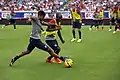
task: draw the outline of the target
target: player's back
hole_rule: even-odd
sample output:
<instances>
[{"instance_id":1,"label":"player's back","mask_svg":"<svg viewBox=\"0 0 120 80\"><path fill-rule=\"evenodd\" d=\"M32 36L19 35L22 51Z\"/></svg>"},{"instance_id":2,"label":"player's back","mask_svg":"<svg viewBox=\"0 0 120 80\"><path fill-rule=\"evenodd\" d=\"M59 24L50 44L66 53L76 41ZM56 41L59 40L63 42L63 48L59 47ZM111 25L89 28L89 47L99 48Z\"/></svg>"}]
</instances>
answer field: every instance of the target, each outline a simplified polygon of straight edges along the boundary
<instances>
[{"instance_id":1,"label":"player's back","mask_svg":"<svg viewBox=\"0 0 120 80\"><path fill-rule=\"evenodd\" d=\"M32 32L30 37L34 38L35 39L40 39L41 28L39 27L42 27L42 24L41 24L39 19L37 17L33 17L34 20L32 20Z\"/></svg>"}]
</instances>

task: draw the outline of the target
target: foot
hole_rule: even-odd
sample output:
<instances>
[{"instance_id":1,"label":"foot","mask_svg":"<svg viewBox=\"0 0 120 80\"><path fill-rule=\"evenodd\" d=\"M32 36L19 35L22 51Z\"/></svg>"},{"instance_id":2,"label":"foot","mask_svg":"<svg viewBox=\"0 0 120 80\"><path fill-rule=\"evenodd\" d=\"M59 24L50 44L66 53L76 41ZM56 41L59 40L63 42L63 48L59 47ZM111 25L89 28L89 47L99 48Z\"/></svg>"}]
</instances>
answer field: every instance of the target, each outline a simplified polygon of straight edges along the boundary
<instances>
[{"instance_id":1,"label":"foot","mask_svg":"<svg viewBox=\"0 0 120 80\"><path fill-rule=\"evenodd\" d=\"M2 27L3 28L5 28L4 24Z\"/></svg>"},{"instance_id":2,"label":"foot","mask_svg":"<svg viewBox=\"0 0 120 80\"><path fill-rule=\"evenodd\" d=\"M115 31L112 33L115 34L117 32Z\"/></svg>"},{"instance_id":3,"label":"foot","mask_svg":"<svg viewBox=\"0 0 120 80\"><path fill-rule=\"evenodd\" d=\"M15 58L11 58L13 59L11 60L9 65L10 67L14 64L15 60Z\"/></svg>"},{"instance_id":4,"label":"foot","mask_svg":"<svg viewBox=\"0 0 120 80\"><path fill-rule=\"evenodd\" d=\"M117 31L120 31L118 28Z\"/></svg>"},{"instance_id":5,"label":"foot","mask_svg":"<svg viewBox=\"0 0 120 80\"><path fill-rule=\"evenodd\" d=\"M74 38L70 41L73 42L77 40Z\"/></svg>"},{"instance_id":6,"label":"foot","mask_svg":"<svg viewBox=\"0 0 120 80\"><path fill-rule=\"evenodd\" d=\"M77 42L81 42L82 40L83 39L78 39Z\"/></svg>"},{"instance_id":7,"label":"foot","mask_svg":"<svg viewBox=\"0 0 120 80\"><path fill-rule=\"evenodd\" d=\"M112 29L109 29L109 31L112 31Z\"/></svg>"},{"instance_id":8,"label":"foot","mask_svg":"<svg viewBox=\"0 0 120 80\"><path fill-rule=\"evenodd\" d=\"M46 62L51 63L53 63L53 61L48 59L47 57Z\"/></svg>"},{"instance_id":9,"label":"foot","mask_svg":"<svg viewBox=\"0 0 120 80\"><path fill-rule=\"evenodd\" d=\"M13 30L16 31L16 29Z\"/></svg>"},{"instance_id":10,"label":"foot","mask_svg":"<svg viewBox=\"0 0 120 80\"><path fill-rule=\"evenodd\" d=\"M56 62L56 63L61 64L63 63L57 58L54 58Z\"/></svg>"},{"instance_id":11,"label":"foot","mask_svg":"<svg viewBox=\"0 0 120 80\"><path fill-rule=\"evenodd\" d=\"M93 28L89 28L89 31L93 30L91 29Z\"/></svg>"}]
</instances>

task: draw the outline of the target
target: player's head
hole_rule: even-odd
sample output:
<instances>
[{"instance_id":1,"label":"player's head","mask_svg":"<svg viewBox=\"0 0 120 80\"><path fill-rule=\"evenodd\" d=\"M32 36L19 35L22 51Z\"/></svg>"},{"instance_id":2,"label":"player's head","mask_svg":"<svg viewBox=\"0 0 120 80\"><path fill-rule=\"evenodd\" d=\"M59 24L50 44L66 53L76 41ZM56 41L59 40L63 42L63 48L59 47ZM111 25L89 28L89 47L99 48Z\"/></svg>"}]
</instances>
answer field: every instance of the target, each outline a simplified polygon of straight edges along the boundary
<instances>
[{"instance_id":1,"label":"player's head","mask_svg":"<svg viewBox=\"0 0 120 80\"><path fill-rule=\"evenodd\" d=\"M56 13L56 18L57 20L61 20L62 19L62 15L60 13Z\"/></svg>"},{"instance_id":2,"label":"player's head","mask_svg":"<svg viewBox=\"0 0 120 80\"><path fill-rule=\"evenodd\" d=\"M41 20L43 20L46 14L45 13L45 12L40 10L39 12L38 10L38 18Z\"/></svg>"}]
</instances>

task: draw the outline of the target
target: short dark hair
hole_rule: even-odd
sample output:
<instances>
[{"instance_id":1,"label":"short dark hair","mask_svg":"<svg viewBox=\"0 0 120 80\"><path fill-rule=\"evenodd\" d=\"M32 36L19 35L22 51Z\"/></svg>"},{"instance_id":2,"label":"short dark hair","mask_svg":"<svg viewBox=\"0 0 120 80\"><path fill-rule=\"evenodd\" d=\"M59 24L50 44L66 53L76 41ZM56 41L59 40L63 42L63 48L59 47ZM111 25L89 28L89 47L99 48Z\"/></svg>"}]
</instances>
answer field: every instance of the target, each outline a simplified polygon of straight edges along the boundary
<instances>
[{"instance_id":1,"label":"short dark hair","mask_svg":"<svg viewBox=\"0 0 120 80\"><path fill-rule=\"evenodd\" d=\"M40 15L45 17L46 13L44 11L40 10L39 12L38 10L38 17Z\"/></svg>"}]
</instances>

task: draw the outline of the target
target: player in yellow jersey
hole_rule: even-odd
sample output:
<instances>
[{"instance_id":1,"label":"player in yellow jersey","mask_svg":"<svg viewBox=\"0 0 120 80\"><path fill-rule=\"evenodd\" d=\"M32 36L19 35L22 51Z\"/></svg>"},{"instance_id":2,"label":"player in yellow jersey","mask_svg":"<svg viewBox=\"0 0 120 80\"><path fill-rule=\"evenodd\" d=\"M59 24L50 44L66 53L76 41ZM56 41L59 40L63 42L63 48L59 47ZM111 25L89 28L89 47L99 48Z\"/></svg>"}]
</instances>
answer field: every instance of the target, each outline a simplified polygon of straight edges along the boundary
<instances>
[{"instance_id":1,"label":"player in yellow jersey","mask_svg":"<svg viewBox=\"0 0 120 80\"><path fill-rule=\"evenodd\" d=\"M111 8L110 11L110 18L111 16L110 21L110 26L109 31L113 30L112 29L112 25L115 25L116 18L117 14L115 8Z\"/></svg>"},{"instance_id":2,"label":"player in yellow jersey","mask_svg":"<svg viewBox=\"0 0 120 80\"><path fill-rule=\"evenodd\" d=\"M116 8L116 20L115 25L115 29L113 33L115 34L118 28L120 31L120 6L119 4Z\"/></svg>"},{"instance_id":3,"label":"player in yellow jersey","mask_svg":"<svg viewBox=\"0 0 120 80\"><path fill-rule=\"evenodd\" d=\"M102 31L104 29L103 25L104 25L103 19L104 21L104 9L102 8L100 8L99 17L99 25L102 25Z\"/></svg>"},{"instance_id":4,"label":"player in yellow jersey","mask_svg":"<svg viewBox=\"0 0 120 80\"><path fill-rule=\"evenodd\" d=\"M46 42L54 51L56 54L59 54L59 53L61 49L60 48L58 42L57 43L56 36L58 34L59 37L61 36L59 35L59 31L61 29L61 24L60 23L61 22L62 16L60 13L58 13L56 14L56 19L53 19L48 22L52 24L57 24L52 26L48 26L46 30L46 33L45 33L45 40ZM52 58L53 58L53 56L50 56L46 59L46 62L48 62L48 63L53 63ZM61 61L58 58L54 58L55 60L58 64L61 64ZM63 44L64 42L62 40L64 39L61 40L61 38L60 39ZM57 26L56 26L57 25Z\"/></svg>"},{"instance_id":5,"label":"player in yellow jersey","mask_svg":"<svg viewBox=\"0 0 120 80\"><path fill-rule=\"evenodd\" d=\"M78 38L77 42L81 42L82 38L81 40L81 29L80 31L82 23L82 19L81 14L79 9L75 8L73 8L71 12L72 16L73 24L72 23L72 28L73 40L72 38L71 42L76 41L75 30L76 29L78 30L79 36L79 40Z\"/></svg>"}]
</instances>

